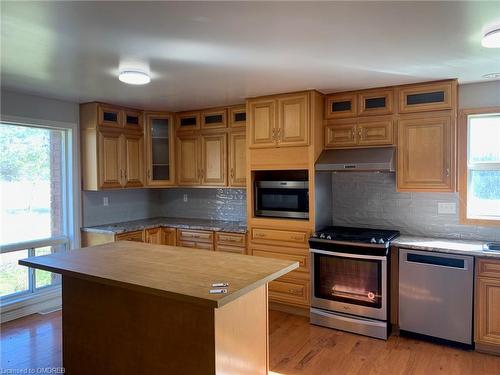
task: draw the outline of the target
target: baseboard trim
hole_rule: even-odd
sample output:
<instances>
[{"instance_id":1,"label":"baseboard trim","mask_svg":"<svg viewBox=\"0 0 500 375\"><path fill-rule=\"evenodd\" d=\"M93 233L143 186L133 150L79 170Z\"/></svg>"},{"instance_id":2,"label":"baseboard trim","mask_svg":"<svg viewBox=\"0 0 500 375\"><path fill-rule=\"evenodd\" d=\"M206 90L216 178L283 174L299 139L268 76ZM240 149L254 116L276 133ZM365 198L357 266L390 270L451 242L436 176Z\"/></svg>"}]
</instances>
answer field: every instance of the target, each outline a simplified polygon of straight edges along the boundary
<instances>
[{"instance_id":1,"label":"baseboard trim","mask_svg":"<svg viewBox=\"0 0 500 375\"><path fill-rule=\"evenodd\" d=\"M269 302L269 309L288 313L291 314L309 317L309 313L310 309L305 307L300 307L283 304L275 302Z\"/></svg>"},{"instance_id":2,"label":"baseboard trim","mask_svg":"<svg viewBox=\"0 0 500 375\"><path fill-rule=\"evenodd\" d=\"M1 307L0 322L3 323L29 315L36 313L45 313L57 310L61 308L61 288L57 287L39 294L35 294Z\"/></svg>"},{"instance_id":3,"label":"baseboard trim","mask_svg":"<svg viewBox=\"0 0 500 375\"><path fill-rule=\"evenodd\" d=\"M479 352L500 356L500 345L489 344L479 343L475 342L475 350Z\"/></svg>"}]
</instances>

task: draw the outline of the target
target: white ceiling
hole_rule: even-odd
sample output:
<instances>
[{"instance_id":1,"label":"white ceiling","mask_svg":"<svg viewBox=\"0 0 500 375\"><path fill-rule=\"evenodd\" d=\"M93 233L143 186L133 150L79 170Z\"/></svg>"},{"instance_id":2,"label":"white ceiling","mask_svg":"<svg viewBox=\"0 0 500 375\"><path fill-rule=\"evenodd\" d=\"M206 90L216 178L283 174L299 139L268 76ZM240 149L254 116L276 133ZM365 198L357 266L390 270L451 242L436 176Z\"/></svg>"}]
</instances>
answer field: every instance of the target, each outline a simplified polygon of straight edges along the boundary
<instances>
[{"instance_id":1,"label":"white ceiling","mask_svg":"<svg viewBox=\"0 0 500 375\"><path fill-rule=\"evenodd\" d=\"M483 74L500 71L500 49L481 48L480 41L483 28L500 21L500 2L245 2L15 2L1 1L1 87L51 97L80 102L96 100L153 109L180 110L239 103L246 97L311 88L328 92L457 77L462 83L480 81ZM131 61L136 65L149 67L153 82L144 86L129 86L118 81L117 76L120 64L125 65Z\"/></svg>"}]
</instances>

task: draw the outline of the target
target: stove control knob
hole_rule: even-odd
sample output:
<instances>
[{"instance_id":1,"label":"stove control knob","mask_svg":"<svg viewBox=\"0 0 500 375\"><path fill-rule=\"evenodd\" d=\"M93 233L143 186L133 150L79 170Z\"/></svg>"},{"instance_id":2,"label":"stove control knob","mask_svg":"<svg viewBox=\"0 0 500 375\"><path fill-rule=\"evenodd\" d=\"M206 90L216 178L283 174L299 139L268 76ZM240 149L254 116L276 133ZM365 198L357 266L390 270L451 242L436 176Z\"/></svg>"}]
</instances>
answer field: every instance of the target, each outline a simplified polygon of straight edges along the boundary
<instances>
[{"instance_id":1,"label":"stove control knob","mask_svg":"<svg viewBox=\"0 0 500 375\"><path fill-rule=\"evenodd\" d=\"M313 239L314 238L318 237L318 235L316 232L312 234Z\"/></svg>"},{"instance_id":2,"label":"stove control knob","mask_svg":"<svg viewBox=\"0 0 500 375\"><path fill-rule=\"evenodd\" d=\"M331 235L329 235L325 238L327 238L327 240L331 240L331 238L332 240Z\"/></svg>"},{"instance_id":3,"label":"stove control knob","mask_svg":"<svg viewBox=\"0 0 500 375\"><path fill-rule=\"evenodd\" d=\"M370 242L373 243L377 243L377 241L374 237L372 238L371 238Z\"/></svg>"},{"instance_id":4,"label":"stove control knob","mask_svg":"<svg viewBox=\"0 0 500 375\"><path fill-rule=\"evenodd\" d=\"M325 234L323 233L321 233L320 236L321 239L324 239L325 238Z\"/></svg>"},{"instance_id":5,"label":"stove control knob","mask_svg":"<svg viewBox=\"0 0 500 375\"><path fill-rule=\"evenodd\" d=\"M384 244L385 242L381 237L378 241L379 244Z\"/></svg>"}]
</instances>

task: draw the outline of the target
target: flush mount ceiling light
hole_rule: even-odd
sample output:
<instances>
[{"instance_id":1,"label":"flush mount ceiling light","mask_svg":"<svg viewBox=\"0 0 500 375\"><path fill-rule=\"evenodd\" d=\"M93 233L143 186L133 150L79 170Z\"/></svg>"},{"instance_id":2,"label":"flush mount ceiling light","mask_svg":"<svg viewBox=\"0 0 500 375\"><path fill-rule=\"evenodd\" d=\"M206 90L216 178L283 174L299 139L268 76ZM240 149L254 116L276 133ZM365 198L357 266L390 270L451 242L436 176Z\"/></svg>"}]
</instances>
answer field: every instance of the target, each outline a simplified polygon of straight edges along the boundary
<instances>
[{"instance_id":1,"label":"flush mount ceiling light","mask_svg":"<svg viewBox=\"0 0 500 375\"><path fill-rule=\"evenodd\" d=\"M496 73L489 73L482 76L483 78L490 79L495 79L500 78L500 72Z\"/></svg>"},{"instance_id":2,"label":"flush mount ceiling light","mask_svg":"<svg viewBox=\"0 0 500 375\"><path fill-rule=\"evenodd\" d=\"M500 27L497 27L493 29L486 32L483 36L481 43L482 46L488 48L500 48Z\"/></svg>"},{"instance_id":3,"label":"flush mount ceiling light","mask_svg":"<svg viewBox=\"0 0 500 375\"><path fill-rule=\"evenodd\" d=\"M150 76L146 73L142 71L127 69L129 70L124 70L119 73L119 77L118 77L120 81L128 84L139 85L147 84L151 81Z\"/></svg>"}]
</instances>

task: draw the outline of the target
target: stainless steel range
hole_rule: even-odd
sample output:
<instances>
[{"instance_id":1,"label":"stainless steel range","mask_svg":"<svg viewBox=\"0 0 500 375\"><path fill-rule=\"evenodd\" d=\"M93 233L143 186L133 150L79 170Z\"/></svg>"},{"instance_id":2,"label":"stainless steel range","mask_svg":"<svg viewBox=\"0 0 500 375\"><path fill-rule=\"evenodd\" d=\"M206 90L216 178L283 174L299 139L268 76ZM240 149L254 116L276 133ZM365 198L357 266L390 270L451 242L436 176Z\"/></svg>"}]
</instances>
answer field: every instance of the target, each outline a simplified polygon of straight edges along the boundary
<instances>
[{"instance_id":1,"label":"stainless steel range","mask_svg":"<svg viewBox=\"0 0 500 375\"><path fill-rule=\"evenodd\" d=\"M399 235L399 231L360 228L340 227L328 227L313 234L309 241L311 255L312 297L310 316L311 323L387 340L389 330L388 317L388 292L389 288L388 271L388 254L390 242Z\"/></svg>"}]
</instances>

